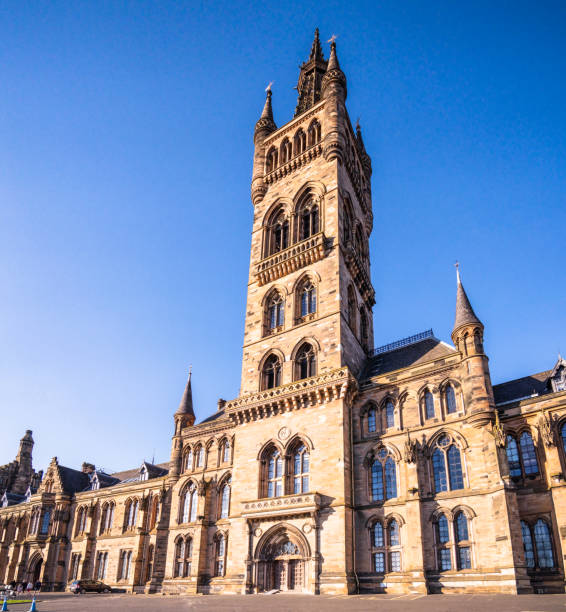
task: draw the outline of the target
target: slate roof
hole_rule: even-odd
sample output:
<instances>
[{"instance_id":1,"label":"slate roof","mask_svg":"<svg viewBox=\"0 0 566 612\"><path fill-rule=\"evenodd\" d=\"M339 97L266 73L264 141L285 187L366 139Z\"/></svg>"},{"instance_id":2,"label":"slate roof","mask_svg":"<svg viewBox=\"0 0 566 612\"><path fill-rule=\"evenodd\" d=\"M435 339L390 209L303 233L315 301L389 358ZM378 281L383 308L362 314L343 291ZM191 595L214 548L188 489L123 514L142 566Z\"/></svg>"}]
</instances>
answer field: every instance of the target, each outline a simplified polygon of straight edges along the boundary
<instances>
[{"instance_id":1,"label":"slate roof","mask_svg":"<svg viewBox=\"0 0 566 612\"><path fill-rule=\"evenodd\" d=\"M121 483L136 481L139 477L140 471L140 467L137 468L114 473L111 476L116 479ZM167 474L169 470L170 464L169 462L155 465L148 462L144 462L147 467L150 479L162 476Z\"/></svg>"},{"instance_id":2,"label":"slate roof","mask_svg":"<svg viewBox=\"0 0 566 612\"><path fill-rule=\"evenodd\" d=\"M542 395L549 392L548 380L553 370L548 370L539 373L509 381L504 383L493 386L494 395L496 404L500 404L517 400L535 395Z\"/></svg>"},{"instance_id":3,"label":"slate roof","mask_svg":"<svg viewBox=\"0 0 566 612\"><path fill-rule=\"evenodd\" d=\"M88 474L78 470L59 465L58 468L64 492L69 493L74 493L86 490L90 485L90 479Z\"/></svg>"},{"instance_id":4,"label":"slate roof","mask_svg":"<svg viewBox=\"0 0 566 612\"><path fill-rule=\"evenodd\" d=\"M15 493L9 492L5 492L0 501L1 506L3 507L15 505L26 501L26 495L20 495Z\"/></svg>"},{"instance_id":5,"label":"slate roof","mask_svg":"<svg viewBox=\"0 0 566 612\"><path fill-rule=\"evenodd\" d=\"M434 337L430 337L425 339L403 347L387 352L382 353L368 359L363 373L361 377L362 381L372 377L423 363L440 359L454 354L456 350Z\"/></svg>"},{"instance_id":6,"label":"slate roof","mask_svg":"<svg viewBox=\"0 0 566 612\"><path fill-rule=\"evenodd\" d=\"M481 324L473 309L458 275L457 294L455 320L453 329L454 331L464 325L473 324L471 325Z\"/></svg>"}]
</instances>

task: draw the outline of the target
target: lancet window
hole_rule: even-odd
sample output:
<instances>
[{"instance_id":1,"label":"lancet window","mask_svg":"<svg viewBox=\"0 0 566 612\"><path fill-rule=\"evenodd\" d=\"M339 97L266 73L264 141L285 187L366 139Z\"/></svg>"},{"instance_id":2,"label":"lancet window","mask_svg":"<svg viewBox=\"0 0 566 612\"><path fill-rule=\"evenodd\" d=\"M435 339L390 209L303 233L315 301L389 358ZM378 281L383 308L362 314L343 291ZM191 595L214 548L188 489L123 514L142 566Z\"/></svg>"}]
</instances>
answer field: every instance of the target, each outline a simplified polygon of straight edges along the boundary
<instances>
[{"instance_id":1,"label":"lancet window","mask_svg":"<svg viewBox=\"0 0 566 612\"><path fill-rule=\"evenodd\" d=\"M175 552L174 573L174 577L187 577L191 575L193 543L193 539L189 536L179 536L175 542Z\"/></svg>"},{"instance_id":2,"label":"lancet window","mask_svg":"<svg viewBox=\"0 0 566 612\"><path fill-rule=\"evenodd\" d=\"M290 141L286 137L280 145L280 161L281 165L282 165L290 161L292 157L292 146Z\"/></svg>"},{"instance_id":3,"label":"lancet window","mask_svg":"<svg viewBox=\"0 0 566 612\"><path fill-rule=\"evenodd\" d=\"M100 534L109 533L111 529L113 524L114 512L115 506L113 502L107 502L102 506L102 510L100 522Z\"/></svg>"},{"instance_id":4,"label":"lancet window","mask_svg":"<svg viewBox=\"0 0 566 612\"><path fill-rule=\"evenodd\" d=\"M298 241L304 240L318 233L320 225L319 218L319 208L313 198L305 198L302 203L298 208L297 214L298 220Z\"/></svg>"},{"instance_id":5,"label":"lancet window","mask_svg":"<svg viewBox=\"0 0 566 612\"><path fill-rule=\"evenodd\" d=\"M299 302L298 317L299 321L312 314L316 313L317 305L316 288L310 280L306 279L299 287L297 294L297 297Z\"/></svg>"},{"instance_id":6,"label":"lancet window","mask_svg":"<svg viewBox=\"0 0 566 612\"><path fill-rule=\"evenodd\" d=\"M307 146L307 142L306 135L303 129L300 128L295 135L294 140L294 154L297 155L302 154L306 150Z\"/></svg>"},{"instance_id":7,"label":"lancet window","mask_svg":"<svg viewBox=\"0 0 566 612\"><path fill-rule=\"evenodd\" d=\"M270 173L276 169L278 165L278 153L276 148L272 147L268 152L266 156L266 173Z\"/></svg>"},{"instance_id":8,"label":"lancet window","mask_svg":"<svg viewBox=\"0 0 566 612\"><path fill-rule=\"evenodd\" d=\"M437 441L432 456L432 463L434 482L434 488L436 493L452 490L464 489L464 482L460 451L449 435L443 434Z\"/></svg>"},{"instance_id":9,"label":"lancet window","mask_svg":"<svg viewBox=\"0 0 566 612\"><path fill-rule=\"evenodd\" d=\"M444 390L444 397L446 412L448 414L453 414L457 412L456 396L454 388L451 384L447 384Z\"/></svg>"},{"instance_id":10,"label":"lancet window","mask_svg":"<svg viewBox=\"0 0 566 612\"><path fill-rule=\"evenodd\" d=\"M272 214L266 227L265 242L265 257L279 252L287 248L290 242L289 225L288 215L280 208Z\"/></svg>"},{"instance_id":11,"label":"lancet window","mask_svg":"<svg viewBox=\"0 0 566 612\"><path fill-rule=\"evenodd\" d=\"M544 570L550 570L555 569L556 565L551 530L548 523L542 519L538 519L534 524L530 524L525 521L521 521L521 527L526 564L528 569L533 570L537 569Z\"/></svg>"},{"instance_id":12,"label":"lancet window","mask_svg":"<svg viewBox=\"0 0 566 612\"><path fill-rule=\"evenodd\" d=\"M214 576L220 577L225 575L226 566L227 544L227 539L225 535L221 533L222 534L217 535L215 543L215 561Z\"/></svg>"},{"instance_id":13,"label":"lancet window","mask_svg":"<svg viewBox=\"0 0 566 612\"><path fill-rule=\"evenodd\" d=\"M311 123L308 129L308 145L309 147L319 143L321 139L321 127L319 122L315 118Z\"/></svg>"},{"instance_id":14,"label":"lancet window","mask_svg":"<svg viewBox=\"0 0 566 612\"><path fill-rule=\"evenodd\" d=\"M220 491L220 502L219 515L221 519L228 518L230 510L231 481L231 477L228 477L221 486Z\"/></svg>"},{"instance_id":15,"label":"lancet window","mask_svg":"<svg viewBox=\"0 0 566 612\"><path fill-rule=\"evenodd\" d=\"M194 483L191 483L183 489L180 500L180 508L179 523L183 524L196 521L198 504L198 491Z\"/></svg>"},{"instance_id":16,"label":"lancet window","mask_svg":"<svg viewBox=\"0 0 566 612\"><path fill-rule=\"evenodd\" d=\"M262 389L264 390L277 387L281 385L281 360L276 354L272 354L265 360L262 371Z\"/></svg>"},{"instance_id":17,"label":"lancet window","mask_svg":"<svg viewBox=\"0 0 566 612\"><path fill-rule=\"evenodd\" d=\"M426 390L423 395L422 402L423 402L424 414L426 420L431 419L435 417L434 397L430 391Z\"/></svg>"},{"instance_id":18,"label":"lancet window","mask_svg":"<svg viewBox=\"0 0 566 612\"><path fill-rule=\"evenodd\" d=\"M284 316L285 302L279 291L273 291L268 298L266 302L265 322L265 326L268 333L272 333L279 330L284 324Z\"/></svg>"},{"instance_id":19,"label":"lancet window","mask_svg":"<svg viewBox=\"0 0 566 612\"><path fill-rule=\"evenodd\" d=\"M376 521L370 529L370 537L372 556L372 568L375 573L382 574L401 571L401 558L400 529L399 522L395 519L391 519L385 528L381 521Z\"/></svg>"},{"instance_id":20,"label":"lancet window","mask_svg":"<svg viewBox=\"0 0 566 612\"><path fill-rule=\"evenodd\" d=\"M131 500L127 500L125 508L125 517L124 530L131 530L135 528L137 524L137 519L139 508L139 501L136 499Z\"/></svg>"},{"instance_id":21,"label":"lancet window","mask_svg":"<svg viewBox=\"0 0 566 612\"><path fill-rule=\"evenodd\" d=\"M298 349L295 360L295 380L300 380L311 377L316 375L316 354L313 346L310 343L306 342Z\"/></svg>"},{"instance_id":22,"label":"lancet window","mask_svg":"<svg viewBox=\"0 0 566 612\"><path fill-rule=\"evenodd\" d=\"M292 456L293 468L293 493L295 494L308 492L310 489L309 480L310 458L309 452L306 446L301 443L293 452Z\"/></svg>"}]
</instances>

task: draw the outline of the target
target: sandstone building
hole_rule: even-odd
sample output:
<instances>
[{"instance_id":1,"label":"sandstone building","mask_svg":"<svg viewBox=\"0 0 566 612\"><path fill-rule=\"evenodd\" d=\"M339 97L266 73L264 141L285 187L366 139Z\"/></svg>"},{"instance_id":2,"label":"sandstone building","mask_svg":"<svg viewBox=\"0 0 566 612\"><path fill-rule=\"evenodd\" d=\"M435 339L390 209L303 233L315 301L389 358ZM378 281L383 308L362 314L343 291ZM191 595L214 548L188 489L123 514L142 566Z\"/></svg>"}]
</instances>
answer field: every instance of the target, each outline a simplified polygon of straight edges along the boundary
<instances>
[{"instance_id":1,"label":"sandstone building","mask_svg":"<svg viewBox=\"0 0 566 612\"><path fill-rule=\"evenodd\" d=\"M566 542L566 362L560 358L553 369L492 387L484 342L484 325L475 313L458 277L452 345L438 339L429 331L374 350L372 319L374 296L370 273L369 237L372 230L371 167L359 126L352 127L346 107L347 85L333 41L326 60L316 32L309 58L300 68L295 116L279 129L273 121L271 90L255 129L251 195L254 208L240 395L231 401L219 400L217 412L195 424L190 376L174 420L170 462L160 465L145 463L127 472L106 474L87 462L77 471L52 460L40 484L33 479L30 448L25 483L0 476L5 493L0 511L0 581L41 578L45 589L62 589L74 578L97 578L132 591L178 593L251 593L274 589L322 593L387 592L564 592L564 557Z\"/></svg>"}]
</instances>

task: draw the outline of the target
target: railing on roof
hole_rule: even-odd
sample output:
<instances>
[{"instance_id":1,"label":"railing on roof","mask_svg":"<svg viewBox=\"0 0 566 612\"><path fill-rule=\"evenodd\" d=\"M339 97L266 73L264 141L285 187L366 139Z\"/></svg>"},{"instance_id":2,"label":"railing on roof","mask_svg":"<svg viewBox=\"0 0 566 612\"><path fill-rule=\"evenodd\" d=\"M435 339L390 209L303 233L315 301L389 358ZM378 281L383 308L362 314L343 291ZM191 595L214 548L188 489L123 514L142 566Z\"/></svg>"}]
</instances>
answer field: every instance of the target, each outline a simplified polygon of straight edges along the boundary
<instances>
[{"instance_id":1,"label":"railing on roof","mask_svg":"<svg viewBox=\"0 0 566 612\"><path fill-rule=\"evenodd\" d=\"M429 338L434 337L433 331L434 330L430 329L420 333L373 349L370 353L371 356L375 356L381 354L406 346L420 341Z\"/></svg>"}]
</instances>

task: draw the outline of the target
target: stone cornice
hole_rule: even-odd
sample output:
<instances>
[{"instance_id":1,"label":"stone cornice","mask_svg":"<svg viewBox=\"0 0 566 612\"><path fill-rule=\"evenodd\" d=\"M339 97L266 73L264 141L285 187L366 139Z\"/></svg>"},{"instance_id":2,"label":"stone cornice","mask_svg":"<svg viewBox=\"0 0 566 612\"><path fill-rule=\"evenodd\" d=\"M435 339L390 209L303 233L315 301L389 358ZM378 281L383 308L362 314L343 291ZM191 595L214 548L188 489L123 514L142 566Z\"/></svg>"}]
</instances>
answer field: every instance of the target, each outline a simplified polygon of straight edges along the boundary
<instances>
[{"instance_id":1,"label":"stone cornice","mask_svg":"<svg viewBox=\"0 0 566 612\"><path fill-rule=\"evenodd\" d=\"M226 412L235 424L266 418L278 414L325 403L338 399L345 399L348 393L352 394L357 391L357 381L346 366L313 377L297 381L278 387L242 396L226 403Z\"/></svg>"},{"instance_id":2,"label":"stone cornice","mask_svg":"<svg viewBox=\"0 0 566 612\"><path fill-rule=\"evenodd\" d=\"M309 514L317 511L320 506L320 495L314 491L313 493L297 494L271 498L265 498L241 502L242 508L241 516L244 518L255 518L293 514Z\"/></svg>"}]
</instances>

